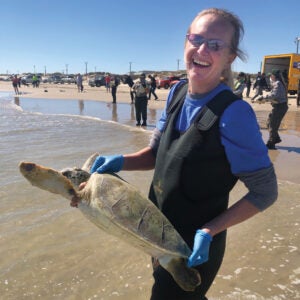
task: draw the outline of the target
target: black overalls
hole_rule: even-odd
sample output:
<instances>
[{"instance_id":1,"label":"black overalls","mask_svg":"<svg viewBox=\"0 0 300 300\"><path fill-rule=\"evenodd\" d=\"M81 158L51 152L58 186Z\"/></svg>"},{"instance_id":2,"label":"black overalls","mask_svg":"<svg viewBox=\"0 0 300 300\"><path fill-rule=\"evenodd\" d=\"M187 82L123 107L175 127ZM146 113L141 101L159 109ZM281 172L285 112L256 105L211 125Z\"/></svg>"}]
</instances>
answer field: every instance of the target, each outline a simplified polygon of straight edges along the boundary
<instances>
[{"instance_id":1,"label":"black overalls","mask_svg":"<svg viewBox=\"0 0 300 300\"><path fill-rule=\"evenodd\" d=\"M171 222L192 250L196 230L201 228L206 223L227 209L229 193L238 179L232 173L222 145L219 130L219 118L227 106L238 98L230 91L223 91L214 98L202 109L189 129L184 132L178 132L175 128L176 120L184 101L187 88L183 86L171 104L171 108L168 113L167 126L161 137L156 159L156 166L153 181L150 189L149 198L155 203ZM210 248L209 261L197 267L201 275L202 282L195 292L185 292L174 282L172 276L160 266L154 269L153 275L155 280L151 299L206 299L205 295L213 281L221 264L225 249L226 231L214 236Z\"/></svg>"}]
</instances>

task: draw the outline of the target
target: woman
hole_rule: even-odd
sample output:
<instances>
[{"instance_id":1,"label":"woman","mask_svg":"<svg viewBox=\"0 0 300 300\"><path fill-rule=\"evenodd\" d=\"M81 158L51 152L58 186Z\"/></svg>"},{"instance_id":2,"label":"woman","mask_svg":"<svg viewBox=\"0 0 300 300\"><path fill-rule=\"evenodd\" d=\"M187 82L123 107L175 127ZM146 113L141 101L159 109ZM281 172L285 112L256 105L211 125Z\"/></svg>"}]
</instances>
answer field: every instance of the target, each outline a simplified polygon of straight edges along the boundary
<instances>
[{"instance_id":1,"label":"woman","mask_svg":"<svg viewBox=\"0 0 300 300\"><path fill-rule=\"evenodd\" d=\"M270 101L273 108L271 112L268 117L267 125L269 130L269 139L266 145L269 149L276 150L275 144L280 143L281 139L278 133L279 128L282 120L288 109L287 98L287 92L285 84L282 76L279 70L272 70L272 73L270 75L271 87L271 91L264 96L257 97L257 101L265 100Z\"/></svg>"},{"instance_id":2,"label":"woman","mask_svg":"<svg viewBox=\"0 0 300 300\"><path fill-rule=\"evenodd\" d=\"M261 136L254 112L248 104L233 94L229 86L223 83L231 78L231 65L235 58L243 55L238 46L243 29L240 20L229 12L219 9L208 9L201 12L192 22L187 33L184 52L186 67L189 80L188 84L180 82L171 90L167 100L167 105L155 129L149 146L133 154L106 156L98 156L90 172L117 172L121 170L146 170L155 168L154 176L150 191L149 197L169 219L191 248L193 252L188 261L188 266L197 268L201 274L202 282L194 292L186 292L180 289L169 274L160 266L154 265L154 282L151 299L206 299L205 295L212 283L221 264L225 249L226 229L247 219L270 206L277 199L277 184L274 170ZM244 182L249 191L244 197L228 208L229 193L238 179Z\"/></svg>"}]
</instances>

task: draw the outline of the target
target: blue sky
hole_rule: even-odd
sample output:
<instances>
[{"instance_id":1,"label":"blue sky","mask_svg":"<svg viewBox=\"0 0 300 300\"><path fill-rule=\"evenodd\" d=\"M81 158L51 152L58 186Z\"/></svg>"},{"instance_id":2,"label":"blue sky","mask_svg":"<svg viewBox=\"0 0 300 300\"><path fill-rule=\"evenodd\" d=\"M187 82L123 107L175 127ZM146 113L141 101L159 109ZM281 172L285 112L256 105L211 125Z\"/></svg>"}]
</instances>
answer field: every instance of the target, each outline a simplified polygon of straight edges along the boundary
<instances>
[{"instance_id":1,"label":"blue sky","mask_svg":"<svg viewBox=\"0 0 300 300\"><path fill-rule=\"evenodd\" d=\"M248 61L244 63L237 59L233 66L234 71L240 71L256 73L260 69L260 64L264 55L296 52L295 38L300 36L300 0L255 0L249 1L231 0L120 0L15 0L13 1L1 1L0 16L1 27L0 34L0 73L44 72L46 66L47 73L59 72L70 73L85 72L87 66L88 72L101 71L121 74L129 72L130 66L132 71L151 70L157 71L164 70L176 71L179 63L179 68L184 70L183 55L183 47L185 34L188 27L195 15L204 8L214 7L225 8L237 14L244 23L245 33L242 48L248 55Z\"/></svg>"}]
</instances>

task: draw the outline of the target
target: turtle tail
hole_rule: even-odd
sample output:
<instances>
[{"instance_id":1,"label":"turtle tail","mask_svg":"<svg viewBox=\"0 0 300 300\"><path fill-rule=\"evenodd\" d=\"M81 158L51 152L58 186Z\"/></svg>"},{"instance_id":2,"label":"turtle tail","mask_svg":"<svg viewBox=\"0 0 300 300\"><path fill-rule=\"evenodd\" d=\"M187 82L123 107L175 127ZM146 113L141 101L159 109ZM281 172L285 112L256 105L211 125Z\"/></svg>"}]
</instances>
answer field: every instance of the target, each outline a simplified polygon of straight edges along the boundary
<instances>
[{"instance_id":1,"label":"turtle tail","mask_svg":"<svg viewBox=\"0 0 300 300\"><path fill-rule=\"evenodd\" d=\"M172 276L175 281L183 290L188 291L194 291L201 283L201 278L199 273L196 269L187 267L187 263L185 258L181 257L174 257L166 256L164 257L160 257L159 260L160 265L168 271Z\"/></svg>"}]
</instances>

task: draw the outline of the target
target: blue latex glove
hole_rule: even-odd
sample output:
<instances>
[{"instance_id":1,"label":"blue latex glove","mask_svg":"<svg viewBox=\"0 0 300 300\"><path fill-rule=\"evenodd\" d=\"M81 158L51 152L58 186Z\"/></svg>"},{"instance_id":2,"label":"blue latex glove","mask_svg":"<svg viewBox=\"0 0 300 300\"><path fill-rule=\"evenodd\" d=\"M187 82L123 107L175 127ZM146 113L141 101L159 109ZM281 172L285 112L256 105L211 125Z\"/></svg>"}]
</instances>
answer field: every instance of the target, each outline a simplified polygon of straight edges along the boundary
<instances>
[{"instance_id":1,"label":"blue latex glove","mask_svg":"<svg viewBox=\"0 0 300 300\"><path fill-rule=\"evenodd\" d=\"M122 168L124 163L124 159L123 155L114 155L110 156L98 156L95 160L91 168L90 172L92 173L96 172L100 173L111 172L119 172Z\"/></svg>"},{"instance_id":2,"label":"blue latex glove","mask_svg":"<svg viewBox=\"0 0 300 300\"><path fill-rule=\"evenodd\" d=\"M202 230L197 230L194 238L194 242L193 251L191 255L188 260L188 264L187 262L188 267L196 266L208 261L210 244L212 240L212 236L204 231Z\"/></svg>"}]
</instances>

